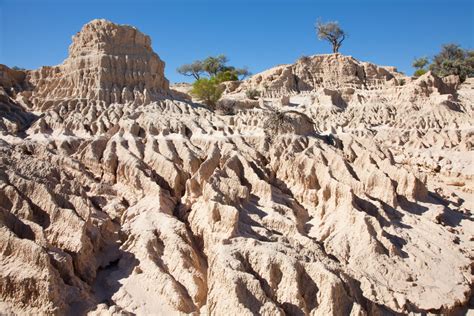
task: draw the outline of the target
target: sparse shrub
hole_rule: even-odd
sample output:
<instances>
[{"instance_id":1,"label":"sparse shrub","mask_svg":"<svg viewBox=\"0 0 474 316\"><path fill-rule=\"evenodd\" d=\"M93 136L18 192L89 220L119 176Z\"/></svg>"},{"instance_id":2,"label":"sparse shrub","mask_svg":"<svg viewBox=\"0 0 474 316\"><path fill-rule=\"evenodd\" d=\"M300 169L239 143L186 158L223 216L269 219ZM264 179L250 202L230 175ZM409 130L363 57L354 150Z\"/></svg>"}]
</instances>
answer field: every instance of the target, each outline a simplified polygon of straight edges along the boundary
<instances>
[{"instance_id":1,"label":"sparse shrub","mask_svg":"<svg viewBox=\"0 0 474 316\"><path fill-rule=\"evenodd\" d=\"M402 79L398 79L398 85L400 86L404 86L406 82L405 79L401 78Z\"/></svg>"},{"instance_id":2,"label":"sparse shrub","mask_svg":"<svg viewBox=\"0 0 474 316\"><path fill-rule=\"evenodd\" d=\"M418 58L415 58L415 59L412 64L412 66L418 69L422 69L429 64L429 61L427 57L422 57Z\"/></svg>"},{"instance_id":3,"label":"sparse shrub","mask_svg":"<svg viewBox=\"0 0 474 316\"><path fill-rule=\"evenodd\" d=\"M224 100L219 100L216 105L216 112L217 110L220 114L227 115L235 115L236 113L236 109L235 111L236 105L236 101L227 99L222 99Z\"/></svg>"},{"instance_id":4,"label":"sparse shrub","mask_svg":"<svg viewBox=\"0 0 474 316\"><path fill-rule=\"evenodd\" d=\"M303 113L293 110L284 111L273 109L266 112L268 115L265 120L263 126L267 139L273 139L276 135L281 134L290 133L298 135L310 135L314 134L314 123L308 116Z\"/></svg>"},{"instance_id":5,"label":"sparse shrub","mask_svg":"<svg viewBox=\"0 0 474 316\"><path fill-rule=\"evenodd\" d=\"M288 115L289 111L271 110L268 116L264 123L264 130L267 135L274 135L287 132L293 130L293 126L294 122L292 117Z\"/></svg>"},{"instance_id":6,"label":"sparse shrub","mask_svg":"<svg viewBox=\"0 0 474 316\"><path fill-rule=\"evenodd\" d=\"M415 78L416 77L419 77L427 73L427 70L425 69L417 69L414 73Z\"/></svg>"},{"instance_id":7,"label":"sparse shrub","mask_svg":"<svg viewBox=\"0 0 474 316\"><path fill-rule=\"evenodd\" d=\"M429 64L429 59L426 57L422 57L418 58L415 58L412 64L413 67L417 69L416 70L414 73L414 77L419 77L427 72L428 71L424 68Z\"/></svg>"},{"instance_id":8,"label":"sparse shrub","mask_svg":"<svg viewBox=\"0 0 474 316\"><path fill-rule=\"evenodd\" d=\"M246 92L246 96L248 99L255 100L260 96L260 92L258 90L250 88Z\"/></svg>"},{"instance_id":9,"label":"sparse shrub","mask_svg":"<svg viewBox=\"0 0 474 316\"><path fill-rule=\"evenodd\" d=\"M434 74L438 76L443 77L450 75L458 75L463 82L467 77L474 77L474 50L468 50L462 49L459 45L455 44L447 44L442 46L441 52L434 57L430 69Z\"/></svg>"},{"instance_id":10,"label":"sparse shrub","mask_svg":"<svg viewBox=\"0 0 474 316\"><path fill-rule=\"evenodd\" d=\"M194 77L196 79L190 94L197 98L205 104L211 109L216 109L217 103L226 88L220 83L231 81L236 81L249 75L250 73L247 68L238 68L231 66L227 66L228 58L224 55L220 55L213 57L209 57L201 61L197 60L191 64L184 64L176 70L182 75ZM202 78L203 75L207 75L209 78Z\"/></svg>"},{"instance_id":11,"label":"sparse shrub","mask_svg":"<svg viewBox=\"0 0 474 316\"><path fill-rule=\"evenodd\" d=\"M304 55L300 57L299 60L300 62L305 63L309 62L310 61L310 57L305 55Z\"/></svg>"},{"instance_id":12,"label":"sparse shrub","mask_svg":"<svg viewBox=\"0 0 474 316\"><path fill-rule=\"evenodd\" d=\"M214 110L218 101L221 97L224 90L224 88L220 85L218 81L213 78L209 79L205 78L202 78L194 82L193 87L191 91L191 94L205 103L209 107Z\"/></svg>"}]
</instances>

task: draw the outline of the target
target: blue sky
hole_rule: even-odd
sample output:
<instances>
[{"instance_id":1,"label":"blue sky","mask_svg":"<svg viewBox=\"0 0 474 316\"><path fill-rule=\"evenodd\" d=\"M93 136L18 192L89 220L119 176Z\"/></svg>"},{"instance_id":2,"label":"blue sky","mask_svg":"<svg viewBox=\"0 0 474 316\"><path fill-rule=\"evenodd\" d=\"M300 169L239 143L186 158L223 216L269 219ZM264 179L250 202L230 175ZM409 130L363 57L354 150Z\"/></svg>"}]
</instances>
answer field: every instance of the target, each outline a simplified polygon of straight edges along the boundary
<instances>
[{"instance_id":1,"label":"blue sky","mask_svg":"<svg viewBox=\"0 0 474 316\"><path fill-rule=\"evenodd\" d=\"M97 1L51 0L0 0L0 63L32 69L45 65L59 64L66 58L72 35L79 31L82 25L95 18L105 18L117 23L134 25L143 32L151 36L154 49L166 63L166 76L172 82L190 81L190 78L179 75L175 70L179 65L217 54L226 54L234 66L248 66L251 72L256 73L279 64L291 63L301 56L330 52L330 47L326 42L318 41L314 32L314 23L319 18L338 21L349 34L341 49L341 53L353 56L358 59L384 65L392 65L405 72L412 73L411 63L414 57L435 54L443 43L454 42L470 49L474 49L474 0L355 0L351 1L283 0L221 0L141 1L109 0Z\"/></svg>"}]
</instances>

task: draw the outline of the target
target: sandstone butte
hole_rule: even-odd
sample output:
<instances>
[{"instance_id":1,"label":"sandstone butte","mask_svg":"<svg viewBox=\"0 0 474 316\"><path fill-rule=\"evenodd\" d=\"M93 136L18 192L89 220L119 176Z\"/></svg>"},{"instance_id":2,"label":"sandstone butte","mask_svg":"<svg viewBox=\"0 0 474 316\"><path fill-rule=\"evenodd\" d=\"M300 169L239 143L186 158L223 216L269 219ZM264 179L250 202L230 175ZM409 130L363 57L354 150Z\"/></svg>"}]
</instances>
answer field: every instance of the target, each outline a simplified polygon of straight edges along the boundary
<instances>
[{"instance_id":1,"label":"sandstone butte","mask_svg":"<svg viewBox=\"0 0 474 316\"><path fill-rule=\"evenodd\" d=\"M462 84L457 77L438 78L430 72L418 78L407 77L392 67L382 67L339 54L309 56L255 75L245 81L226 84L225 101L232 104L234 112L224 114L206 109L186 95L186 85L170 86L164 75L164 63L152 49L150 38L132 27L94 19L73 37L68 57L61 65L20 72L0 65L0 314L88 315L173 314L214 315L326 315L473 314L473 281L474 233L473 208L474 80L470 77ZM249 89L259 89L262 94L259 100L248 100L244 93ZM272 134L267 130L280 119L285 122Z\"/></svg>"}]
</instances>

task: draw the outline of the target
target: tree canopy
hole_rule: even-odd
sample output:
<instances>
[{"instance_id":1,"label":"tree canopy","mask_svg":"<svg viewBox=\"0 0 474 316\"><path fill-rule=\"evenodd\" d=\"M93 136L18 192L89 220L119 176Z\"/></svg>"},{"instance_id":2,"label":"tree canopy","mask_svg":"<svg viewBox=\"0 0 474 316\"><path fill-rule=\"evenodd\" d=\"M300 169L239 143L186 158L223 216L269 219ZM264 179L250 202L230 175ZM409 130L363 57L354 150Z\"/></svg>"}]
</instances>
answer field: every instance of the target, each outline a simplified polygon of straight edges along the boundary
<instances>
[{"instance_id":1,"label":"tree canopy","mask_svg":"<svg viewBox=\"0 0 474 316\"><path fill-rule=\"evenodd\" d=\"M321 40L325 40L331 43L333 51L333 53L338 53L341 46L347 35L342 29L339 25L339 23L335 21L324 23L319 20L316 25L317 36Z\"/></svg>"},{"instance_id":2,"label":"tree canopy","mask_svg":"<svg viewBox=\"0 0 474 316\"><path fill-rule=\"evenodd\" d=\"M412 64L413 67L417 69L416 70L414 73L414 77L419 77L423 75L427 72L427 69L425 68L429 63L429 59L426 57L421 57L419 58L415 58Z\"/></svg>"},{"instance_id":3,"label":"tree canopy","mask_svg":"<svg viewBox=\"0 0 474 316\"><path fill-rule=\"evenodd\" d=\"M463 82L467 77L474 77L474 50L468 50L462 49L459 45L455 44L444 44L441 50L438 54L434 56L433 61L429 68L435 74L441 77L452 75L458 75Z\"/></svg>"},{"instance_id":4,"label":"tree canopy","mask_svg":"<svg viewBox=\"0 0 474 316\"><path fill-rule=\"evenodd\" d=\"M221 76L221 78L227 77L229 79L226 81L233 80L241 80L246 77L250 75L250 73L247 68L235 68L237 67L226 65L229 61L227 57L223 54L216 56L210 56L203 60L199 60L195 61L191 64L187 64L183 65L177 69L177 72L186 76L193 76L197 80L201 79L202 75L206 74L210 78ZM226 75L222 75L222 73L226 73Z\"/></svg>"},{"instance_id":5,"label":"tree canopy","mask_svg":"<svg viewBox=\"0 0 474 316\"><path fill-rule=\"evenodd\" d=\"M228 61L228 58L224 55L219 55L215 57L211 56L202 61L203 69L204 71L208 73L210 77L215 76L220 72L224 71L225 65Z\"/></svg>"},{"instance_id":6,"label":"tree canopy","mask_svg":"<svg viewBox=\"0 0 474 316\"><path fill-rule=\"evenodd\" d=\"M188 76L192 76L197 80L199 80L201 76L204 72L202 61L197 60L190 64L185 64L177 68L177 72L183 75Z\"/></svg>"},{"instance_id":7,"label":"tree canopy","mask_svg":"<svg viewBox=\"0 0 474 316\"><path fill-rule=\"evenodd\" d=\"M422 69L429 64L429 61L427 57L421 57L419 58L415 58L412 64L413 67L417 69Z\"/></svg>"}]
</instances>

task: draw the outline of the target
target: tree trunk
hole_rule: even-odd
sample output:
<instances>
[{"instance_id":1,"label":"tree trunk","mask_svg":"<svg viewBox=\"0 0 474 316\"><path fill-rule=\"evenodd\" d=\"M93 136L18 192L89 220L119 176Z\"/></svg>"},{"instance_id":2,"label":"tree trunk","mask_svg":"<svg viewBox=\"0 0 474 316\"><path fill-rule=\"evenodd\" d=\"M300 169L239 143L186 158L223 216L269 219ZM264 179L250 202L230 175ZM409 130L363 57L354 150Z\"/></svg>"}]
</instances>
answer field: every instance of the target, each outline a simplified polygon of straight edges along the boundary
<instances>
[{"instance_id":1,"label":"tree trunk","mask_svg":"<svg viewBox=\"0 0 474 316\"><path fill-rule=\"evenodd\" d=\"M333 52L334 53L338 53L338 52L340 45L337 40L333 40L331 41Z\"/></svg>"}]
</instances>

